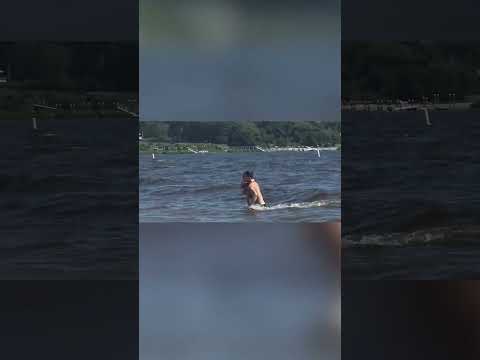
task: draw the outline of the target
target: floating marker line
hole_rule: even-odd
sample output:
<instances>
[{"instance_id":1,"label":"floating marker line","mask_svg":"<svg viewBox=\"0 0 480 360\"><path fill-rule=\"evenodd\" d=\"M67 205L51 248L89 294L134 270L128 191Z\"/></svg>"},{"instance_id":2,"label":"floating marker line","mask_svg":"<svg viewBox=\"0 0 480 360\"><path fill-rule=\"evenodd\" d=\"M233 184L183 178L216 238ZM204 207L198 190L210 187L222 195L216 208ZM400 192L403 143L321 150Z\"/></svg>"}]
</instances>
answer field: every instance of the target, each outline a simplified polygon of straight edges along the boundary
<instances>
[{"instance_id":1,"label":"floating marker line","mask_svg":"<svg viewBox=\"0 0 480 360\"><path fill-rule=\"evenodd\" d=\"M37 107L43 109L58 110L56 109L58 108L49 106L38 104L32 104L32 107Z\"/></svg>"},{"instance_id":2,"label":"floating marker line","mask_svg":"<svg viewBox=\"0 0 480 360\"><path fill-rule=\"evenodd\" d=\"M133 116L134 117L139 117L139 115L126 109L127 108L120 107L122 106L117 105L116 109L123 112L127 113Z\"/></svg>"}]
</instances>

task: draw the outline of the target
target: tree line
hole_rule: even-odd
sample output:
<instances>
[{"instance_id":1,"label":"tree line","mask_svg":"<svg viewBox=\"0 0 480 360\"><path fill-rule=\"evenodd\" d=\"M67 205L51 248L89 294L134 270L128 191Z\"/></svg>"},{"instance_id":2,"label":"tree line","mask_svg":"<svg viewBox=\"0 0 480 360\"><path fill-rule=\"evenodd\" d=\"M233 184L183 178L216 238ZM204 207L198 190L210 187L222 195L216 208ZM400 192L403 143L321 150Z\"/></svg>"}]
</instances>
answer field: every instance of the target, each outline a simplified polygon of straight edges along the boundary
<instances>
[{"instance_id":1,"label":"tree line","mask_svg":"<svg viewBox=\"0 0 480 360\"><path fill-rule=\"evenodd\" d=\"M341 143L341 126L339 122L141 122L140 127L144 137L153 141L169 143L180 143L184 142L199 143L225 144L231 146L247 146L256 145L279 146L299 145L312 146L333 146Z\"/></svg>"},{"instance_id":2,"label":"tree line","mask_svg":"<svg viewBox=\"0 0 480 360\"><path fill-rule=\"evenodd\" d=\"M133 91L138 89L138 44L134 42L102 43L79 43L20 42L16 43L0 43L0 65L4 70L8 70L10 80L13 86L51 90L80 90L93 91L97 90L112 91Z\"/></svg>"},{"instance_id":3,"label":"tree line","mask_svg":"<svg viewBox=\"0 0 480 360\"><path fill-rule=\"evenodd\" d=\"M449 94L455 93L456 100L460 100L468 95L480 93L480 43L464 42L451 43L447 42L428 42L424 41L410 42L375 42L356 41L342 43L342 95L343 99L373 98L396 99L421 99L425 97L432 99L434 93L439 94L439 101L449 101Z\"/></svg>"}]
</instances>

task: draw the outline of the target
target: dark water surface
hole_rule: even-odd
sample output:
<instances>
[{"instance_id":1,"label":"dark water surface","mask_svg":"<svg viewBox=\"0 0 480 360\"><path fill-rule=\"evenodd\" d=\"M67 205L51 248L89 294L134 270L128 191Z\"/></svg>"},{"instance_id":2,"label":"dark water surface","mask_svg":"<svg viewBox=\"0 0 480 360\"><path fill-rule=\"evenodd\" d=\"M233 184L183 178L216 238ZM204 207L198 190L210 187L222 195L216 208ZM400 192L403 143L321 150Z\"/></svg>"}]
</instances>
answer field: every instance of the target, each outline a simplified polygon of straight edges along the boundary
<instances>
[{"instance_id":1,"label":"dark water surface","mask_svg":"<svg viewBox=\"0 0 480 360\"><path fill-rule=\"evenodd\" d=\"M340 151L322 151L319 159L316 152L289 152L265 153L166 155L157 155L154 160L150 155L140 155L140 222L241 222L250 221L273 222L322 222L340 219ZM246 170L254 170L256 179L259 183L269 208L261 211L248 210L245 199L240 190L241 173Z\"/></svg>"},{"instance_id":2,"label":"dark water surface","mask_svg":"<svg viewBox=\"0 0 480 360\"><path fill-rule=\"evenodd\" d=\"M342 174L343 208L343 272L345 276L356 278L442 278L471 275L480 276L480 269L476 260L480 254L480 165L479 159L480 149L480 112L438 112L430 112L431 126L427 126L422 112L387 113L345 113L342 120L343 144Z\"/></svg>"},{"instance_id":3,"label":"dark water surface","mask_svg":"<svg viewBox=\"0 0 480 360\"><path fill-rule=\"evenodd\" d=\"M2 190L0 205L2 216L0 232L0 277L6 278L135 278L137 274L138 206L137 121L128 119L96 120L39 120L39 134L33 134L31 121L0 121L0 144L2 155L0 159L0 186Z\"/></svg>"}]
</instances>

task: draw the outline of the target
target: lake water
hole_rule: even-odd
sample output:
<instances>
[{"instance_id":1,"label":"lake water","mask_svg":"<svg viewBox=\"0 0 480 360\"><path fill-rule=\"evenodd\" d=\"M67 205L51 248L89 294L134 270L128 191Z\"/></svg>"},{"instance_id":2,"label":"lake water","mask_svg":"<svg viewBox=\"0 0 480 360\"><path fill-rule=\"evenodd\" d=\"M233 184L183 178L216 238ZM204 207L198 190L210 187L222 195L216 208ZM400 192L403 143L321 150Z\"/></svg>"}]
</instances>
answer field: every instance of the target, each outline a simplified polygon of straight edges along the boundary
<instances>
[{"instance_id":1,"label":"lake water","mask_svg":"<svg viewBox=\"0 0 480 360\"><path fill-rule=\"evenodd\" d=\"M386 113L345 113L342 120L343 148L342 170L343 240L343 273L345 278L431 278L435 279L480 276L480 267L478 261L480 254L480 164L479 160L480 146L480 131L479 112L437 112L430 112L431 127L426 125L424 114L420 112Z\"/></svg>"},{"instance_id":2,"label":"lake water","mask_svg":"<svg viewBox=\"0 0 480 360\"><path fill-rule=\"evenodd\" d=\"M39 120L38 125L40 132L33 135L31 121L0 121L0 185L3 193L0 199L1 220L0 235L0 277L12 279L21 278L137 278L138 264L137 252L138 230L138 142L137 137L138 121L127 119L75 120Z\"/></svg>"},{"instance_id":3,"label":"lake water","mask_svg":"<svg viewBox=\"0 0 480 360\"><path fill-rule=\"evenodd\" d=\"M340 160L341 156L339 151L322 151L319 159L316 152L297 152L216 154L158 155L153 160L151 155L140 155L140 222L243 222L247 221L276 222L322 222L336 220L341 218L340 203ZM269 207L262 211L253 211L248 209L245 199L240 190L241 175L246 170L253 170Z\"/></svg>"}]
</instances>

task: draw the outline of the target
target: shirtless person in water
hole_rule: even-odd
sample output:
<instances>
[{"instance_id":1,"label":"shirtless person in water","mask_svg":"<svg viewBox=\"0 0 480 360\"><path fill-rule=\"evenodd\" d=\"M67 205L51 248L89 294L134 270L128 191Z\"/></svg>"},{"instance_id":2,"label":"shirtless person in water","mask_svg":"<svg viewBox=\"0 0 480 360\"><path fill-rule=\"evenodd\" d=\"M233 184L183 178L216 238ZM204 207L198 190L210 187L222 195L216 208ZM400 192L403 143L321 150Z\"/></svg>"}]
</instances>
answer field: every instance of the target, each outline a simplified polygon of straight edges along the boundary
<instances>
[{"instance_id":1,"label":"shirtless person in water","mask_svg":"<svg viewBox=\"0 0 480 360\"><path fill-rule=\"evenodd\" d=\"M246 195L248 205L260 205L266 207L266 203L265 203L259 184L255 180L253 176L253 172L249 171L245 171L243 174L241 187L244 195Z\"/></svg>"}]
</instances>

